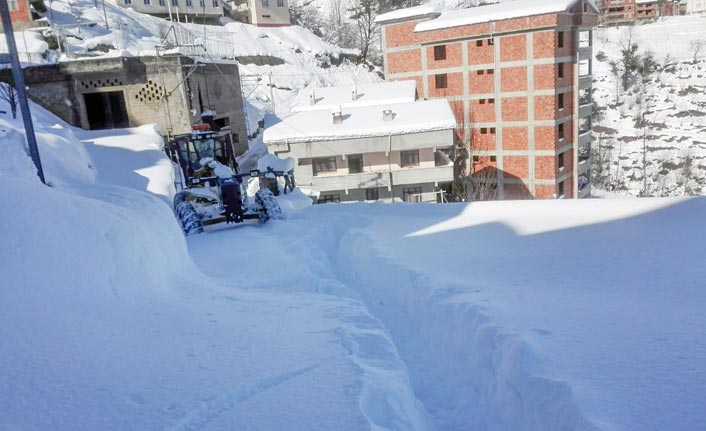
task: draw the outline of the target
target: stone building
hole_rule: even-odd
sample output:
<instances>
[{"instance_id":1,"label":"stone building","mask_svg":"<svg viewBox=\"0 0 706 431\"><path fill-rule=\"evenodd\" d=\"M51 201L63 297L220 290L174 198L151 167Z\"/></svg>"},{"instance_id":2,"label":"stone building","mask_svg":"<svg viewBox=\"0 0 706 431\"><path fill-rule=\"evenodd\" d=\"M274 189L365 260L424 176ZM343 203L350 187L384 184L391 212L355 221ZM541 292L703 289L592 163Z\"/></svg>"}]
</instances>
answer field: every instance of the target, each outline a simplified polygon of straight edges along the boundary
<instances>
[{"instance_id":1,"label":"stone building","mask_svg":"<svg viewBox=\"0 0 706 431\"><path fill-rule=\"evenodd\" d=\"M174 134L190 133L193 125L202 123L201 113L215 112L214 123L222 127L230 125L242 153L247 147L247 142L238 68L236 62L213 64L182 56L147 57L116 57L62 62L57 64L28 67L24 69L28 93L31 99L72 125L86 129L101 129L133 127L157 122L165 135L170 131ZM7 82L9 72L0 77Z\"/></svg>"},{"instance_id":2,"label":"stone building","mask_svg":"<svg viewBox=\"0 0 706 431\"><path fill-rule=\"evenodd\" d=\"M381 24L385 75L387 80L416 80L418 94L423 98L444 98L449 101L456 118L457 138L463 146L470 149L469 167L472 175L495 188L493 197L503 199L563 197L567 198L586 197L590 192L590 172L592 56L592 28L597 22L599 11L591 0L518 0L511 2L460 10L444 10L431 6L409 8L378 16L377 22Z\"/></svg>"}]
</instances>

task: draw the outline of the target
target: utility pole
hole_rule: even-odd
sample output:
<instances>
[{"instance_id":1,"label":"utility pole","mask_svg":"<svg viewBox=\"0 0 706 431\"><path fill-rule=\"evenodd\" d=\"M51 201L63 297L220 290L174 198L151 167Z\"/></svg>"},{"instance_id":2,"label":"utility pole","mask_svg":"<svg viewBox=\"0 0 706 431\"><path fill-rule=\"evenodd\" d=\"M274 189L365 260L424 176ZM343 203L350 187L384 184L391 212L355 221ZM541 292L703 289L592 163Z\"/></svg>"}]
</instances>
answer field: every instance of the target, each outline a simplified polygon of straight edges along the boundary
<instances>
[{"instance_id":1,"label":"utility pole","mask_svg":"<svg viewBox=\"0 0 706 431\"><path fill-rule=\"evenodd\" d=\"M36 167L38 176L43 184L45 184L45 179L38 149L28 101L26 96L24 79L22 69L18 58L17 49L8 6L7 0L0 0L0 13L7 46L9 52L8 56L11 64L15 87L17 94L29 149L30 155Z\"/></svg>"}]
</instances>

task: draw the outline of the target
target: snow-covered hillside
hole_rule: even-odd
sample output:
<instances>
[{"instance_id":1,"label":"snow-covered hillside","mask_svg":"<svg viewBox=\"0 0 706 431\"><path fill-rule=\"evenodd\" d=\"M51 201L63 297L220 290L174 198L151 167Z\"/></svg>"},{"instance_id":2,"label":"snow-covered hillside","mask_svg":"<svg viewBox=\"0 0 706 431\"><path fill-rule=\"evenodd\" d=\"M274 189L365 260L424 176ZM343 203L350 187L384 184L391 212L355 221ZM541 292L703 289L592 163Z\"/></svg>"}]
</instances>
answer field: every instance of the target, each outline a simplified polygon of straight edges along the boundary
<instances>
[{"instance_id":1,"label":"snow-covered hillside","mask_svg":"<svg viewBox=\"0 0 706 431\"><path fill-rule=\"evenodd\" d=\"M604 119L594 122L593 158L594 174L600 186L613 188L625 194L655 196L676 196L702 194L706 193L706 48L702 49L695 62L692 41L706 41L706 17L666 17L654 23L629 27L600 28L595 31L594 60L594 100L604 112ZM611 70L611 61L620 61L622 48L631 43L638 44L638 54L652 53L657 61L657 70L644 80L633 78L627 91L623 90L620 79ZM645 185L643 174L646 166L647 180ZM638 121L644 115L644 128Z\"/></svg>"},{"instance_id":2,"label":"snow-covered hillside","mask_svg":"<svg viewBox=\"0 0 706 431\"><path fill-rule=\"evenodd\" d=\"M16 37L21 60L32 63L53 62L60 58L67 60L84 57L139 55L157 55L156 47L162 45L162 53L178 50L187 55L197 55L208 61L220 59L239 60L242 86L249 132L253 138L250 143L252 151L239 161L246 170L266 151L258 131L259 123L268 111L287 111L298 89L302 88L377 82L382 79L367 66L355 64L345 59L358 51L336 47L323 41L304 28L298 26L265 29L223 19L224 25L174 24L174 28L169 21L119 7L106 0L105 16L102 7L96 8L92 0L79 0L73 1L57 0L46 4L50 9L43 15L51 22L51 28L38 31L17 32ZM203 45L204 48L178 47L177 42L183 45ZM0 51L6 48L4 43L0 43ZM62 48L56 47L57 39Z\"/></svg>"}]
</instances>

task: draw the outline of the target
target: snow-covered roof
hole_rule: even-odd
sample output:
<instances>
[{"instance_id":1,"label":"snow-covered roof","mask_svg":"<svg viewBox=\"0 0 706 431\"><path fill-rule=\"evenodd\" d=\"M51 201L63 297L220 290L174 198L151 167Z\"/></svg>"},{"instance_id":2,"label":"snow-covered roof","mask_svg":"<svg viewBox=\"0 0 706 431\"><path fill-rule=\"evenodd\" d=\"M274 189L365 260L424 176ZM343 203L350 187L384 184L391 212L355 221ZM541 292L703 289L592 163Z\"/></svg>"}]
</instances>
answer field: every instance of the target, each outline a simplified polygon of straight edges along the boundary
<instances>
[{"instance_id":1,"label":"snow-covered roof","mask_svg":"<svg viewBox=\"0 0 706 431\"><path fill-rule=\"evenodd\" d=\"M422 5L414 7L401 9L379 15L375 18L375 22L378 23L411 18L419 17L427 15L438 14L442 13L447 8L437 5Z\"/></svg>"},{"instance_id":2,"label":"snow-covered roof","mask_svg":"<svg viewBox=\"0 0 706 431\"><path fill-rule=\"evenodd\" d=\"M635 3L638 4L656 3L658 1L656 0L636 0Z\"/></svg>"},{"instance_id":3,"label":"snow-covered roof","mask_svg":"<svg viewBox=\"0 0 706 431\"><path fill-rule=\"evenodd\" d=\"M455 127L456 121L447 100L443 99L371 106L351 107L342 110L343 121L339 124L334 124L331 111L323 110L294 112L281 117L269 114L265 119L265 128L263 139L264 144L287 143L297 143L374 137L407 134L450 129ZM383 119L383 110L391 110L395 116L390 120Z\"/></svg>"},{"instance_id":4,"label":"snow-covered roof","mask_svg":"<svg viewBox=\"0 0 706 431\"><path fill-rule=\"evenodd\" d=\"M368 106L393 103L412 102L416 101L416 81L391 81L378 83L343 86L301 89L290 106L290 111L295 112L310 110L325 110L329 111L338 106L345 108L355 106ZM311 98L314 94L315 104L311 105ZM356 96L353 101L354 91Z\"/></svg>"},{"instance_id":5,"label":"snow-covered roof","mask_svg":"<svg viewBox=\"0 0 706 431\"><path fill-rule=\"evenodd\" d=\"M516 18L537 15L562 12L566 10L578 0L515 0L509 2L505 2L459 10L445 11L437 18L417 24L414 32L428 31L475 24ZM593 0L586 0L597 13L599 11Z\"/></svg>"}]
</instances>

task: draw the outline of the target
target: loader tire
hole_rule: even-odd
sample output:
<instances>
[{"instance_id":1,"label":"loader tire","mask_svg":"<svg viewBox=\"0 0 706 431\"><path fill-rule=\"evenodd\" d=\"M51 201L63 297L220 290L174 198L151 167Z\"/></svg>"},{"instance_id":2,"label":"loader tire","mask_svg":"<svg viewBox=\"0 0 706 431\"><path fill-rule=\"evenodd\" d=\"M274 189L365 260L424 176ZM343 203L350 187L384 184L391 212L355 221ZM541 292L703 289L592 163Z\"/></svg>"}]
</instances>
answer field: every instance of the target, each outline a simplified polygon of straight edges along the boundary
<instances>
[{"instance_id":1,"label":"loader tire","mask_svg":"<svg viewBox=\"0 0 706 431\"><path fill-rule=\"evenodd\" d=\"M262 189L257 192L255 198L256 202L260 208L260 221L263 223L272 220L284 220L284 215L272 191L268 189Z\"/></svg>"},{"instance_id":2,"label":"loader tire","mask_svg":"<svg viewBox=\"0 0 706 431\"><path fill-rule=\"evenodd\" d=\"M183 192L179 192L174 199L174 212L186 236L197 234L203 232L203 226L202 222L193 206L190 202L185 201L186 194Z\"/></svg>"}]
</instances>

